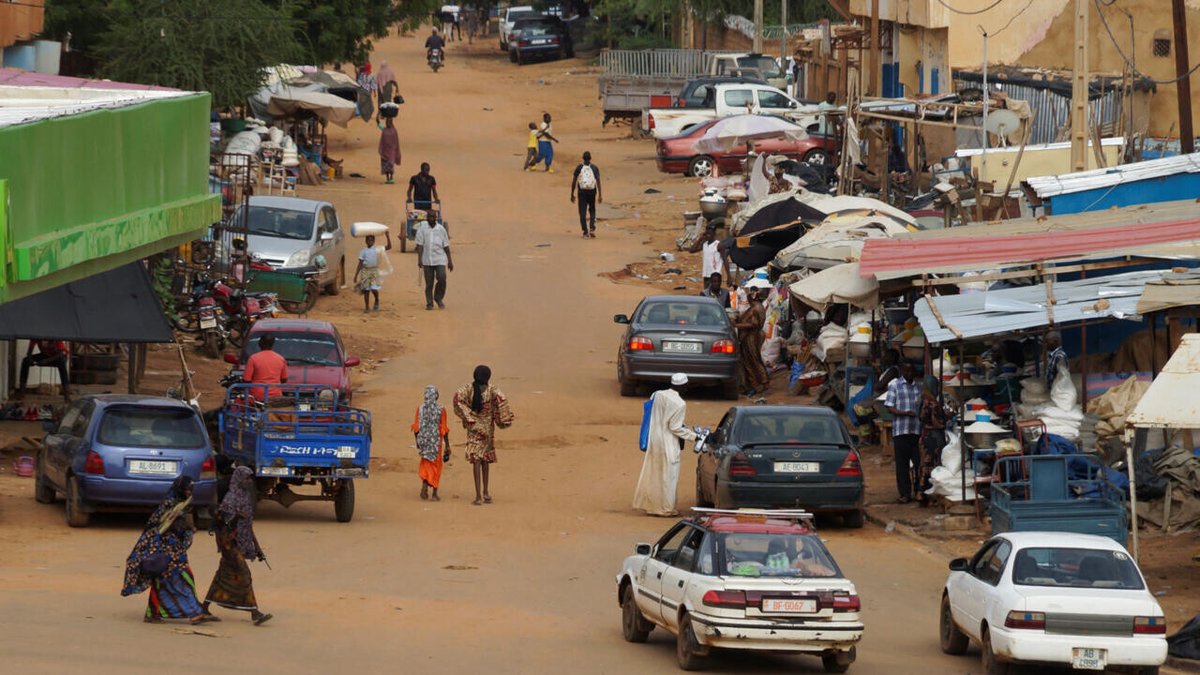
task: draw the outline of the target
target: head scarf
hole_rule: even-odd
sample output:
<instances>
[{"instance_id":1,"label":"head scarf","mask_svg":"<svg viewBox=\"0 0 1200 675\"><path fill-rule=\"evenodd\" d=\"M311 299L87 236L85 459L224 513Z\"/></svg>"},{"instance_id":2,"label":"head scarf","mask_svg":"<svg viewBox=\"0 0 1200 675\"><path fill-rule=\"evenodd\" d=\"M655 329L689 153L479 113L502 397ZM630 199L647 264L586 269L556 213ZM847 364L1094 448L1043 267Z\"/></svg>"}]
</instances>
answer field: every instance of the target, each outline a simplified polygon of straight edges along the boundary
<instances>
[{"instance_id":1,"label":"head scarf","mask_svg":"<svg viewBox=\"0 0 1200 675\"><path fill-rule=\"evenodd\" d=\"M170 488L167 499L162 503L151 519L151 525L157 516L157 530L160 535L166 533L180 516L185 516L192 503L192 497L186 493L188 489L192 484L192 480L189 476L181 475L175 479Z\"/></svg>"},{"instance_id":2,"label":"head scarf","mask_svg":"<svg viewBox=\"0 0 1200 675\"><path fill-rule=\"evenodd\" d=\"M235 469L230 481L229 490L219 506L218 511L221 520L226 524L235 523L238 548L248 557L257 555L258 547L253 534L253 526L254 504L256 500L253 470L244 466L240 466Z\"/></svg>"},{"instance_id":3,"label":"head scarf","mask_svg":"<svg viewBox=\"0 0 1200 675\"><path fill-rule=\"evenodd\" d=\"M482 412L484 401L484 394L490 380L491 372L490 368L485 365L478 365L474 371L473 376L473 395L470 403L472 411L477 412Z\"/></svg>"},{"instance_id":4,"label":"head scarf","mask_svg":"<svg viewBox=\"0 0 1200 675\"><path fill-rule=\"evenodd\" d=\"M389 66L387 61L381 61L379 69L376 75L376 82L381 89L386 85L390 83L396 83L397 81L394 71Z\"/></svg>"},{"instance_id":5,"label":"head scarf","mask_svg":"<svg viewBox=\"0 0 1200 675\"><path fill-rule=\"evenodd\" d=\"M443 407L437 403L439 396L437 388L433 385L426 385L424 392L424 399L419 411L419 427L416 440L420 456L427 461L435 461L440 450L440 432Z\"/></svg>"}]
</instances>

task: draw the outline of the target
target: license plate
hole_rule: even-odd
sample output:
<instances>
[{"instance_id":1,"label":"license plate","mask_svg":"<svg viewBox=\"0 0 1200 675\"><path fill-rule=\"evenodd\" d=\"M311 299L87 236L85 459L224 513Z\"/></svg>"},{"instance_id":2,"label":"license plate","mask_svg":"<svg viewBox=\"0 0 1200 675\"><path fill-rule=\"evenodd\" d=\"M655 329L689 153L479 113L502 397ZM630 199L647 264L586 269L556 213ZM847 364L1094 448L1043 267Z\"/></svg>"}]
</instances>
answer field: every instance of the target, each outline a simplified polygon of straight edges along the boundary
<instances>
[{"instance_id":1,"label":"license plate","mask_svg":"<svg viewBox=\"0 0 1200 675\"><path fill-rule=\"evenodd\" d=\"M283 467L266 466L260 467L259 471L260 475L269 476L286 476L290 475L291 471L289 467Z\"/></svg>"},{"instance_id":2,"label":"license plate","mask_svg":"<svg viewBox=\"0 0 1200 675\"><path fill-rule=\"evenodd\" d=\"M1106 650L1095 648L1072 648L1072 665L1073 669L1102 671L1106 669Z\"/></svg>"},{"instance_id":3,"label":"license plate","mask_svg":"<svg viewBox=\"0 0 1200 675\"><path fill-rule=\"evenodd\" d=\"M817 610L817 601L814 599L792 598L782 599L771 599L770 598L762 600L762 611L773 613L815 613Z\"/></svg>"},{"instance_id":4,"label":"license plate","mask_svg":"<svg viewBox=\"0 0 1200 675\"><path fill-rule=\"evenodd\" d=\"M537 45L546 44L548 43L548 40L542 39L535 39L537 40L533 40L533 44Z\"/></svg>"},{"instance_id":5,"label":"license plate","mask_svg":"<svg viewBox=\"0 0 1200 675\"><path fill-rule=\"evenodd\" d=\"M662 351L666 352L687 353L699 353L701 350L701 345L697 342L664 341L662 344Z\"/></svg>"},{"instance_id":6,"label":"license plate","mask_svg":"<svg viewBox=\"0 0 1200 675\"><path fill-rule=\"evenodd\" d=\"M341 446L336 451L336 457L340 459L352 459L356 457L357 453L357 449L352 446Z\"/></svg>"},{"instance_id":7,"label":"license plate","mask_svg":"<svg viewBox=\"0 0 1200 675\"><path fill-rule=\"evenodd\" d=\"M216 317L211 317L209 318L201 318L199 324L200 328L203 329L215 328L217 324Z\"/></svg>"},{"instance_id":8,"label":"license plate","mask_svg":"<svg viewBox=\"0 0 1200 675\"><path fill-rule=\"evenodd\" d=\"M128 472L132 474L159 475L174 475L177 473L178 461L146 460L129 460L128 468Z\"/></svg>"},{"instance_id":9,"label":"license plate","mask_svg":"<svg viewBox=\"0 0 1200 675\"><path fill-rule=\"evenodd\" d=\"M299 411L303 412L307 412L311 410L311 404L307 403L299 403L297 409Z\"/></svg>"},{"instance_id":10,"label":"license plate","mask_svg":"<svg viewBox=\"0 0 1200 675\"><path fill-rule=\"evenodd\" d=\"M773 465L776 473L817 473L821 470L818 462L777 462Z\"/></svg>"}]
</instances>

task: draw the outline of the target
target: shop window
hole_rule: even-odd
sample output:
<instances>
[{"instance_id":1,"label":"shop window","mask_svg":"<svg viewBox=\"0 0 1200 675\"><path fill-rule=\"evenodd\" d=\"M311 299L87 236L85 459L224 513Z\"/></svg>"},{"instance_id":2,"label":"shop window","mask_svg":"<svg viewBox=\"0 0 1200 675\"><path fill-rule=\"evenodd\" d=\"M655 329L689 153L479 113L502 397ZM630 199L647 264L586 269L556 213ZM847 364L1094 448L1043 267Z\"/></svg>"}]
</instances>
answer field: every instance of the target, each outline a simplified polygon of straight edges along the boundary
<instances>
[{"instance_id":1,"label":"shop window","mask_svg":"<svg viewBox=\"0 0 1200 675\"><path fill-rule=\"evenodd\" d=\"M1169 32L1165 29L1160 29L1154 34L1152 52L1155 57L1166 57L1170 56L1171 48L1171 40Z\"/></svg>"}]
</instances>

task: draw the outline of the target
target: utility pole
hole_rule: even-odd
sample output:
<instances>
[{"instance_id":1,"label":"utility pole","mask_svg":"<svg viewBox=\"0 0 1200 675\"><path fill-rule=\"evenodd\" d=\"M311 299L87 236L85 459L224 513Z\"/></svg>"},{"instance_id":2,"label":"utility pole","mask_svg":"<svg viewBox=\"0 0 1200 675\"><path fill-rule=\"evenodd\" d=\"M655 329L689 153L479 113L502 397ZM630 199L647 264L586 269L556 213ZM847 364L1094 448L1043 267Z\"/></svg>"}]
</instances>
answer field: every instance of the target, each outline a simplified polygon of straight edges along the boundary
<instances>
[{"instance_id":1,"label":"utility pole","mask_svg":"<svg viewBox=\"0 0 1200 675\"><path fill-rule=\"evenodd\" d=\"M754 7L754 15L753 19L754 25L754 33L752 49L753 53L762 53L763 47L763 7L764 3L763 0L755 0Z\"/></svg>"},{"instance_id":2,"label":"utility pole","mask_svg":"<svg viewBox=\"0 0 1200 675\"><path fill-rule=\"evenodd\" d=\"M871 96L879 96L879 85L881 52L880 39L880 22L879 18L880 0L872 0L871 11L869 66L869 84L866 95Z\"/></svg>"},{"instance_id":3,"label":"utility pole","mask_svg":"<svg viewBox=\"0 0 1200 675\"><path fill-rule=\"evenodd\" d=\"M1089 80L1087 43L1088 39L1088 0L1075 0L1074 47L1074 65L1072 95L1071 136L1071 157L1072 171L1078 172L1087 170L1088 130L1088 84Z\"/></svg>"},{"instance_id":4,"label":"utility pole","mask_svg":"<svg viewBox=\"0 0 1200 675\"><path fill-rule=\"evenodd\" d=\"M1177 83L1178 108L1181 150L1182 155L1195 152L1191 104L1190 76L1185 76L1190 67L1185 8L1185 0L1173 0L1172 5L1176 66L1176 75L1181 78Z\"/></svg>"},{"instance_id":5,"label":"utility pole","mask_svg":"<svg viewBox=\"0 0 1200 675\"><path fill-rule=\"evenodd\" d=\"M781 0L781 21L782 31L781 35L780 62L782 68L786 68L787 58L788 33L787 29L788 21L788 0Z\"/></svg>"}]
</instances>

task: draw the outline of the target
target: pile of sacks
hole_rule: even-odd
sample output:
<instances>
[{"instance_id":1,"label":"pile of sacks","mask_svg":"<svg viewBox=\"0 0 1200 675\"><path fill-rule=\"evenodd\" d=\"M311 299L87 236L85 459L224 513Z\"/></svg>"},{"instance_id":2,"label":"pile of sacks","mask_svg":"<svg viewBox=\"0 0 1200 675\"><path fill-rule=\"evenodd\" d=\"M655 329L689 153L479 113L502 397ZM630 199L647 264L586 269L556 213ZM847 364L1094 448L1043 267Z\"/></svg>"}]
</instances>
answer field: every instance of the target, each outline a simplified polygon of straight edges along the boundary
<instances>
[{"instance_id":1,"label":"pile of sacks","mask_svg":"<svg viewBox=\"0 0 1200 675\"><path fill-rule=\"evenodd\" d=\"M969 467L964 467L962 461L962 449L959 435L948 429L946 433L948 441L941 454L941 464L932 470L930 476L931 487L924 493L931 496L945 496L949 501L959 502L975 498L974 487L975 472ZM962 490L965 479L966 491Z\"/></svg>"},{"instance_id":2,"label":"pile of sacks","mask_svg":"<svg viewBox=\"0 0 1200 675\"><path fill-rule=\"evenodd\" d=\"M1081 425L1084 419L1083 412L1078 402L1078 394L1068 371L1060 370L1049 392L1041 378L1028 378L1021 381L1021 403L1016 405L1021 419L1039 418L1045 423L1048 433L1074 440L1079 438Z\"/></svg>"},{"instance_id":3,"label":"pile of sacks","mask_svg":"<svg viewBox=\"0 0 1200 675\"><path fill-rule=\"evenodd\" d=\"M1096 434L1099 439L1123 435L1127 415L1133 411L1149 387L1149 383L1138 380L1135 374L1124 381L1093 400L1089 401L1088 412L1100 418L1095 427Z\"/></svg>"}]
</instances>

